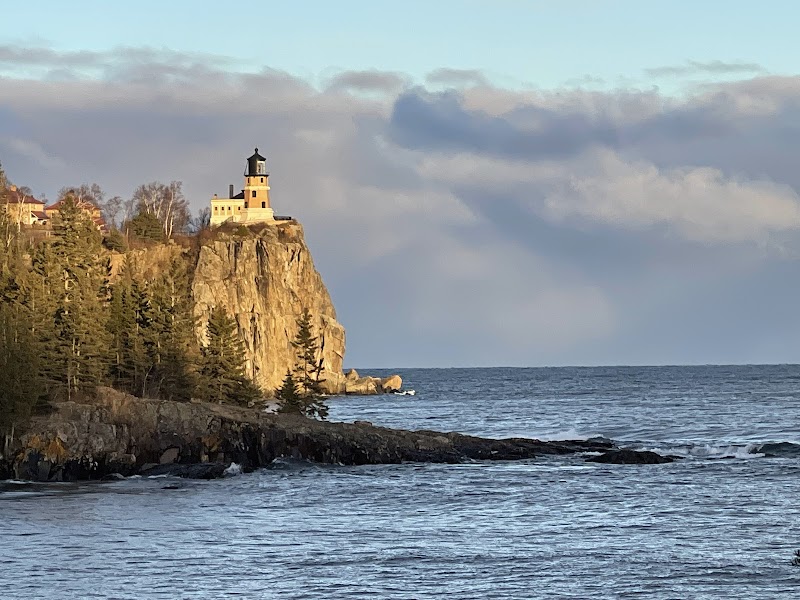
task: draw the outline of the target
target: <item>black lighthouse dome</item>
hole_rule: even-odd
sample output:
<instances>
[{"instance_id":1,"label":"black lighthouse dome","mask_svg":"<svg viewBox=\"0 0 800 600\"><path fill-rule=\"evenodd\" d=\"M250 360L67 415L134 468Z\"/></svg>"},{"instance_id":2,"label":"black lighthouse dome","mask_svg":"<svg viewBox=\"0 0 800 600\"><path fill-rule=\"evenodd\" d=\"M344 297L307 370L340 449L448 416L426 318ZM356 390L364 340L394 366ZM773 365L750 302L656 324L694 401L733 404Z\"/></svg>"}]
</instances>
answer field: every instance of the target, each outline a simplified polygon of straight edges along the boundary
<instances>
[{"instance_id":1,"label":"black lighthouse dome","mask_svg":"<svg viewBox=\"0 0 800 600\"><path fill-rule=\"evenodd\" d=\"M247 164L245 174L246 177L260 176L264 176L268 175L266 171L266 158L259 154L258 148L255 148L254 154L247 159Z\"/></svg>"}]
</instances>

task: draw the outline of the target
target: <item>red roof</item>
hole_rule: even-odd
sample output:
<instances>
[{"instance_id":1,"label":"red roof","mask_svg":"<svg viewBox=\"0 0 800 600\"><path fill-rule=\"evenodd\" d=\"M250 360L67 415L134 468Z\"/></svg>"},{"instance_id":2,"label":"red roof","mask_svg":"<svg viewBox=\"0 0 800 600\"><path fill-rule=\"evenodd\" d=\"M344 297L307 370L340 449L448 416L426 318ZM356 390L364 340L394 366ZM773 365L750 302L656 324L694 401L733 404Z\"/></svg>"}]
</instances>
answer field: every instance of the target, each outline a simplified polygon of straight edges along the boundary
<instances>
[{"instance_id":1,"label":"red roof","mask_svg":"<svg viewBox=\"0 0 800 600\"><path fill-rule=\"evenodd\" d=\"M49 220L49 218L45 212L43 211L31 211L31 214L35 216L38 220L43 221Z\"/></svg>"},{"instance_id":2,"label":"red roof","mask_svg":"<svg viewBox=\"0 0 800 600\"><path fill-rule=\"evenodd\" d=\"M17 190L8 189L7 192L5 201L9 204L30 204L39 205L43 207L45 203L34 198L34 197L26 195Z\"/></svg>"},{"instance_id":3,"label":"red roof","mask_svg":"<svg viewBox=\"0 0 800 600\"><path fill-rule=\"evenodd\" d=\"M99 210L100 209L91 202L87 200L78 199L74 199L75 206L80 209L84 210L89 211ZM62 199L51 205L46 207L45 210L60 210L64 203L65 203L66 199Z\"/></svg>"}]
</instances>

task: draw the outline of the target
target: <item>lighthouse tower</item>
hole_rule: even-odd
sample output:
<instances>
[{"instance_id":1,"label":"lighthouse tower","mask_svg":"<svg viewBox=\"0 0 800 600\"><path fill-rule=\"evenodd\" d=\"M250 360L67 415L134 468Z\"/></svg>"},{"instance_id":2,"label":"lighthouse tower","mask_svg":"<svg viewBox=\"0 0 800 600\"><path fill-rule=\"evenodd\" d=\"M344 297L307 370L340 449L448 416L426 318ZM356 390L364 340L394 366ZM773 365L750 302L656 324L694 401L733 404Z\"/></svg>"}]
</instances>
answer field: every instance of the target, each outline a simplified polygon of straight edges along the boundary
<instances>
[{"instance_id":1,"label":"lighthouse tower","mask_svg":"<svg viewBox=\"0 0 800 600\"><path fill-rule=\"evenodd\" d=\"M266 169L266 158L260 155L256 147L254 154L248 158L244 174L245 178L244 201L241 213L240 222L261 222L274 220L274 212L270 205L269 192L269 175Z\"/></svg>"},{"instance_id":2,"label":"lighthouse tower","mask_svg":"<svg viewBox=\"0 0 800 600\"><path fill-rule=\"evenodd\" d=\"M244 175L245 179L245 187L238 195L233 193L234 186L230 184L228 198L220 198L215 194L211 201L211 214L210 225L215 226L225 222L244 223L274 223L275 219L269 196L269 175L266 169L266 159L258 153L257 147L254 154L247 159Z\"/></svg>"}]
</instances>

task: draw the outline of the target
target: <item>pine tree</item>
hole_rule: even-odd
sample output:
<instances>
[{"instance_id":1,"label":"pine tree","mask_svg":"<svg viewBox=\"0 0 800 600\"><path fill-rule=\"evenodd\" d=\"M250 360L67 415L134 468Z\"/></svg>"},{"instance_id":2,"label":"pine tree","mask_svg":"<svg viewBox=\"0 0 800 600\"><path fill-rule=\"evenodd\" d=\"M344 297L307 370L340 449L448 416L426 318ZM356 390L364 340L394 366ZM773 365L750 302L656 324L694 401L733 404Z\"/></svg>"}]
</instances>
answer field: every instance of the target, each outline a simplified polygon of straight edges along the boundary
<instances>
[{"instance_id":1,"label":"pine tree","mask_svg":"<svg viewBox=\"0 0 800 600\"><path fill-rule=\"evenodd\" d=\"M110 362L110 376L114 387L138 396L147 396L147 381L153 366L147 347L147 332L151 319L150 303L137 281L132 278L126 264L117 282L112 286L107 327L112 339L112 354Z\"/></svg>"},{"instance_id":2,"label":"pine tree","mask_svg":"<svg viewBox=\"0 0 800 600\"><path fill-rule=\"evenodd\" d=\"M196 341L194 329L193 308L191 302L190 275L188 263L183 257L175 257L166 270L149 285L149 294L153 309L151 342L156 371L154 379L158 387L156 392L158 396L167 399L188 400L195 385L195 378L190 365L196 360Z\"/></svg>"},{"instance_id":3,"label":"pine tree","mask_svg":"<svg viewBox=\"0 0 800 600\"><path fill-rule=\"evenodd\" d=\"M27 315L25 308L14 300L10 300L4 295L0 307L0 433L13 435L14 429L18 424L24 422L37 406L41 403L43 391L39 374L40 363L38 350Z\"/></svg>"},{"instance_id":4,"label":"pine tree","mask_svg":"<svg viewBox=\"0 0 800 600\"><path fill-rule=\"evenodd\" d=\"M221 307L215 307L210 314L207 327L207 343L201 350L199 377L199 395L209 401L235 403L245 405L261 396L260 390L245 374L245 352L243 343L239 336L236 323Z\"/></svg>"},{"instance_id":5,"label":"pine tree","mask_svg":"<svg viewBox=\"0 0 800 600\"><path fill-rule=\"evenodd\" d=\"M300 412L305 415L311 417L327 418L328 408L324 401L323 397L321 373L323 368L323 359L319 357L320 351L318 339L313 333L312 318L309 309L305 308L297 320L298 331L292 344L295 349L295 363L293 377L293 381L297 387L297 392L300 397Z\"/></svg>"},{"instance_id":6,"label":"pine tree","mask_svg":"<svg viewBox=\"0 0 800 600\"><path fill-rule=\"evenodd\" d=\"M5 212L0 209L0 230L10 232L9 236L0 247L0 433L13 436L16 425L23 423L42 401L43 390L39 374L40 366L40 351L35 339L31 312L25 301L27 287L30 279L23 255L21 236L15 227L7 230L5 226L10 222Z\"/></svg>"},{"instance_id":7,"label":"pine tree","mask_svg":"<svg viewBox=\"0 0 800 600\"><path fill-rule=\"evenodd\" d=\"M156 215L151 212L144 210L132 219L128 225L129 229L138 239L148 242L160 242L164 241L164 233L161 223Z\"/></svg>"},{"instance_id":8,"label":"pine tree","mask_svg":"<svg viewBox=\"0 0 800 600\"><path fill-rule=\"evenodd\" d=\"M107 368L109 337L105 327L108 289L107 280L109 267L101 252L101 237L90 217L76 206L75 202L68 197L54 222L55 238L52 243L40 245L33 257L33 271L41 280L33 282L31 311L39 316L37 336L42 345L43 371L51 392L71 398L75 393L92 389L104 381Z\"/></svg>"},{"instance_id":9,"label":"pine tree","mask_svg":"<svg viewBox=\"0 0 800 600\"><path fill-rule=\"evenodd\" d=\"M297 389L291 370L288 370L281 386L275 393L275 398L279 405L277 410L282 413L300 414L304 414L304 404L303 399Z\"/></svg>"}]
</instances>

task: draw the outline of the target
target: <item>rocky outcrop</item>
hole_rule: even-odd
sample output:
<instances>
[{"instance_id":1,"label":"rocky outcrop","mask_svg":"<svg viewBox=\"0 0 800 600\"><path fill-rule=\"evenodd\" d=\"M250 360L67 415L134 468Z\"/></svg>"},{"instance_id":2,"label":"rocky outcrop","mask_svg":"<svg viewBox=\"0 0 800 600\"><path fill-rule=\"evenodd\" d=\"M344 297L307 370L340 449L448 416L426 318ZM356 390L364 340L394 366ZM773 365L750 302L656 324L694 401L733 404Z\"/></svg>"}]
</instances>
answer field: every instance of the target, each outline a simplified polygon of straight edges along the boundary
<instances>
[{"instance_id":1,"label":"rocky outcrop","mask_svg":"<svg viewBox=\"0 0 800 600\"><path fill-rule=\"evenodd\" d=\"M399 391L402 387L402 378L398 375L393 375L383 378L367 376L363 377L359 376L355 369L351 369L345 376L344 381L344 393L351 395L371 395Z\"/></svg>"},{"instance_id":2,"label":"rocky outcrop","mask_svg":"<svg viewBox=\"0 0 800 600\"><path fill-rule=\"evenodd\" d=\"M265 466L278 457L293 457L317 462L354 465L399 463L407 461L454 463L466 460L508 460L532 458L541 454L560 454L610 450L611 444L606 441L547 442L518 438L495 440L453 433L395 430L374 426L364 421L351 424L324 422L297 416L269 414L252 409L196 402L186 403L138 399L109 389L102 389L91 403L60 402L51 415L35 417L26 433L12 444L9 454L0 459L0 472L15 478L42 481L59 481L104 478L116 473L126 476L134 474L172 474L181 476L214 477L222 475L227 465L236 463L246 470Z\"/></svg>"},{"instance_id":3,"label":"rocky outcrop","mask_svg":"<svg viewBox=\"0 0 800 600\"><path fill-rule=\"evenodd\" d=\"M622 448L624 449L611 449L597 456L588 458L587 462L603 463L608 464L662 464L674 462L674 458L667 456L663 456L651 451L640 451Z\"/></svg>"},{"instance_id":4,"label":"rocky outcrop","mask_svg":"<svg viewBox=\"0 0 800 600\"><path fill-rule=\"evenodd\" d=\"M402 378L398 375L394 374L381 380L381 387L383 392L386 393L400 391L402 387Z\"/></svg>"},{"instance_id":5,"label":"rocky outcrop","mask_svg":"<svg viewBox=\"0 0 800 600\"><path fill-rule=\"evenodd\" d=\"M213 307L221 306L236 319L246 350L248 372L261 388L268 391L279 388L287 370L293 366L295 350L291 344L297 330L296 321L305 307L310 311L321 348L326 392L337 393L344 391L344 377L342 373L342 362L345 350L345 330L336 320L336 313L327 289L314 266L310 252L305 243L301 225L294 220L280 224L248 229L243 227L231 233L218 232L215 239L200 249L192 286L199 337L203 338L209 314Z\"/></svg>"},{"instance_id":6,"label":"rocky outcrop","mask_svg":"<svg viewBox=\"0 0 800 600\"><path fill-rule=\"evenodd\" d=\"M344 387L344 393L352 395L369 395L394 392L400 390L402 386L402 378L398 375L393 375L386 378L372 377L368 376L355 378L346 377Z\"/></svg>"}]
</instances>

